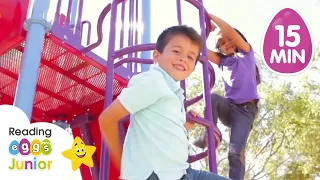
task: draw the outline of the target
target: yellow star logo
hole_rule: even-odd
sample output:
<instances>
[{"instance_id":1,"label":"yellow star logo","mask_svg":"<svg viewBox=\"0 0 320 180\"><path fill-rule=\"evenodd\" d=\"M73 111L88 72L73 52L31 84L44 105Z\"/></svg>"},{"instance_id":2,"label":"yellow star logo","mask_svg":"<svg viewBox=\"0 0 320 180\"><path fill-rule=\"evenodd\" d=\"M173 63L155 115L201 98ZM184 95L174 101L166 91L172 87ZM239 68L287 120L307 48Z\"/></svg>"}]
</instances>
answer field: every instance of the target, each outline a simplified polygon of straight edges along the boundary
<instances>
[{"instance_id":1,"label":"yellow star logo","mask_svg":"<svg viewBox=\"0 0 320 180\"><path fill-rule=\"evenodd\" d=\"M92 156L96 150L96 147L94 146L89 146L85 145L81 138L77 137L76 137L72 145L71 149L67 150L63 152L62 153L63 156L71 160L72 166L73 171L77 170L81 165L82 164L83 164L89 167L93 167L93 163Z\"/></svg>"}]
</instances>

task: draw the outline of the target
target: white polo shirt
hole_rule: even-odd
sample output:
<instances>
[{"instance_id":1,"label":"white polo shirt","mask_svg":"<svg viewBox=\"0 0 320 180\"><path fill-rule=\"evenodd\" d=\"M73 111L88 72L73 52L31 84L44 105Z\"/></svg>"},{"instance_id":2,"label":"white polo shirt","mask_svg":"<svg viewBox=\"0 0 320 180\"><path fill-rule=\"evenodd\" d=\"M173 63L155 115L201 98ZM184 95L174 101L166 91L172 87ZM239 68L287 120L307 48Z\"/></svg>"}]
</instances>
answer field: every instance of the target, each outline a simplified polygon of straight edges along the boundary
<instances>
[{"instance_id":1,"label":"white polo shirt","mask_svg":"<svg viewBox=\"0 0 320 180\"><path fill-rule=\"evenodd\" d=\"M128 87L124 89L118 97L119 100L122 104L131 114L131 119L124 144L122 157L121 178L129 180L145 180L151 175L153 171L157 174L160 180L176 180L181 178L186 173L186 169L190 166L187 162L188 156L188 135L184 125L186 121L186 115L183 102L184 98L183 92L178 83L162 69L157 66L153 66L150 71L141 73L133 77L129 82Z\"/></svg>"}]
</instances>

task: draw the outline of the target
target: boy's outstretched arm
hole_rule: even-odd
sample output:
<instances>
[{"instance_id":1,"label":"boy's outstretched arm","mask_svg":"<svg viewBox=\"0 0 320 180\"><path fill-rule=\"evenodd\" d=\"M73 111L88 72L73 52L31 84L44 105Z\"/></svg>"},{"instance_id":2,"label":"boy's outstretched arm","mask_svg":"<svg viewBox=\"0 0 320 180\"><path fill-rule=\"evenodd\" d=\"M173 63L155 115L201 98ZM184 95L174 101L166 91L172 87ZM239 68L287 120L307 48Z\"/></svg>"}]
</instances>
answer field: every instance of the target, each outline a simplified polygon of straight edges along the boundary
<instances>
[{"instance_id":1,"label":"boy's outstretched arm","mask_svg":"<svg viewBox=\"0 0 320 180\"><path fill-rule=\"evenodd\" d=\"M110 154L115 160L118 167L120 167L121 161L122 147L120 143L118 125L119 120L120 120L129 114L129 113L117 98L116 100L112 102L110 106L109 106L103 111L99 117L99 122L102 136L108 145L108 146L110 150Z\"/></svg>"},{"instance_id":2,"label":"boy's outstretched arm","mask_svg":"<svg viewBox=\"0 0 320 180\"><path fill-rule=\"evenodd\" d=\"M249 52L251 49L250 45L245 41L233 27L223 20L216 16L212 14L209 14L210 17L212 21L216 23L217 25L221 30L224 33L233 41L238 48L246 52Z\"/></svg>"}]
</instances>

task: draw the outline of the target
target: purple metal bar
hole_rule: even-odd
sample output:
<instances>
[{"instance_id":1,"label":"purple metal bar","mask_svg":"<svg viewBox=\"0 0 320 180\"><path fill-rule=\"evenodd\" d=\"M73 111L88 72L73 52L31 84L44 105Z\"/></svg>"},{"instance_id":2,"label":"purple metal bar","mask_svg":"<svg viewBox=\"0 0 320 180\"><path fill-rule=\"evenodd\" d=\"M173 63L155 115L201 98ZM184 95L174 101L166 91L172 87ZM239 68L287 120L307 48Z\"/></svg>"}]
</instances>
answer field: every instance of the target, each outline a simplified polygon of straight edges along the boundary
<instances>
[{"instance_id":1,"label":"purple metal bar","mask_svg":"<svg viewBox=\"0 0 320 180\"><path fill-rule=\"evenodd\" d=\"M183 24L182 23L181 10L181 0L176 0L177 10L177 16L179 25ZM199 9L199 11L202 6L199 2L190 0L185 0L188 2ZM184 95L186 98L186 80L182 80L184 81L180 81L180 85L181 87L184 91ZM208 37L209 33L207 33L207 37L206 38ZM207 21L207 25L209 23L210 25L210 21L208 23ZM185 106L186 109L189 106ZM205 12L208 17L206 10ZM211 32L209 31L207 30L207 32ZM187 101L185 98L185 102ZM214 85L214 82L213 83Z\"/></svg>"},{"instance_id":2,"label":"purple metal bar","mask_svg":"<svg viewBox=\"0 0 320 180\"><path fill-rule=\"evenodd\" d=\"M134 0L130 0L129 3L129 24L130 26L129 31L129 35L128 44L129 46L133 45L133 41L134 29L134 25L133 27L134 21L134 16L135 18L134 13L135 15L134 6L135 8L134 4L135 6Z\"/></svg>"},{"instance_id":3,"label":"purple metal bar","mask_svg":"<svg viewBox=\"0 0 320 180\"><path fill-rule=\"evenodd\" d=\"M213 122L211 121L207 121L209 120L199 117L195 118L191 115L188 113L186 119L189 121L191 121L204 126L206 127L210 127L213 126Z\"/></svg>"},{"instance_id":4,"label":"purple metal bar","mask_svg":"<svg viewBox=\"0 0 320 180\"><path fill-rule=\"evenodd\" d=\"M203 62L203 81L204 91L205 111L205 117L208 121L212 122L212 111L211 98L209 76L209 70L208 65L209 63L207 59ZM216 161L215 140L213 132L214 134L214 128L215 127L211 126L208 129L208 150L209 164L209 168L211 172L217 173ZM207 35L205 30L205 18L206 12L203 6L202 1L203 0L199 0L197 1L200 5L201 3L201 8L199 8L200 23L201 31L201 35L203 39L206 39ZM206 41L203 41L203 46L202 55L207 58L207 52ZM211 26L207 26L208 29Z\"/></svg>"},{"instance_id":5,"label":"purple metal bar","mask_svg":"<svg viewBox=\"0 0 320 180\"><path fill-rule=\"evenodd\" d=\"M205 24L204 24L206 28L205 30L206 30L205 32L206 38L209 36L210 32L210 26L211 26L210 22L210 18L207 11L203 8L201 7L203 7L202 2L202 0L201 1L199 0L185 0L185 1L190 3L192 5L199 9L199 11L202 11L202 8L204 12L204 16L205 16L203 20L204 20Z\"/></svg>"},{"instance_id":6,"label":"purple metal bar","mask_svg":"<svg viewBox=\"0 0 320 180\"><path fill-rule=\"evenodd\" d=\"M138 14L139 12L139 2L140 1L136 0L135 7L135 21L136 25L135 32L135 43L133 44L137 45L138 44L139 36L139 29L140 23ZM134 63L134 73L138 72L138 63ZM134 55L134 57L136 57L137 59L138 55L138 53L137 51Z\"/></svg>"},{"instance_id":7,"label":"purple metal bar","mask_svg":"<svg viewBox=\"0 0 320 180\"><path fill-rule=\"evenodd\" d=\"M202 1L198 0L184 0L189 3L195 7L199 10L201 10L203 5L202 6ZM206 10L204 8L204 10L206 14Z\"/></svg>"},{"instance_id":8,"label":"purple metal bar","mask_svg":"<svg viewBox=\"0 0 320 180\"><path fill-rule=\"evenodd\" d=\"M70 29L74 30L72 29L76 28L78 22L77 21L76 16L77 18L78 6L78 0L72 0L71 16L70 19Z\"/></svg>"},{"instance_id":9,"label":"purple metal bar","mask_svg":"<svg viewBox=\"0 0 320 180\"><path fill-rule=\"evenodd\" d=\"M115 41L116 33L117 11L117 6L119 2L119 1L114 0L111 4L111 10L110 25L109 38L108 53L107 66L106 81L105 100L104 104L104 108L106 108L112 103L113 99L113 91L114 69L114 61ZM102 139L101 156L100 165L100 169L102 169L100 172L99 176L99 180L104 180L108 179L109 173L109 152L106 144L103 138Z\"/></svg>"},{"instance_id":10,"label":"purple metal bar","mask_svg":"<svg viewBox=\"0 0 320 180\"><path fill-rule=\"evenodd\" d=\"M81 23L83 7L83 0L79 0L78 13L77 23L76 27L76 31L80 31L81 33ZM73 0L69 0L68 7L68 9L66 17L65 27L70 28L71 15ZM62 0L58 0L55 16L54 24L59 24L60 20L60 12L61 8ZM67 25L69 26L66 26Z\"/></svg>"},{"instance_id":11,"label":"purple metal bar","mask_svg":"<svg viewBox=\"0 0 320 180\"><path fill-rule=\"evenodd\" d=\"M176 0L177 10L177 14L178 24L181 25L182 24L181 9L181 0Z\"/></svg>"},{"instance_id":12,"label":"purple metal bar","mask_svg":"<svg viewBox=\"0 0 320 180\"><path fill-rule=\"evenodd\" d=\"M91 36L91 23L87 20L86 20L82 22L81 26L80 30L81 28L81 40L83 36L83 28L84 24L88 24L88 32L86 45L89 45L90 44Z\"/></svg>"},{"instance_id":13,"label":"purple metal bar","mask_svg":"<svg viewBox=\"0 0 320 180\"><path fill-rule=\"evenodd\" d=\"M118 122L119 130L119 137L121 145L123 145L126 134L125 123L130 121L130 115L127 116L123 118L123 119Z\"/></svg>"},{"instance_id":14,"label":"purple metal bar","mask_svg":"<svg viewBox=\"0 0 320 180\"><path fill-rule=\"evenodd\" d=\"M135 7L135 20L136 24L135 33L135 45L139 44L138 43L139 37L138 39L139 35L139 27L140 23L139 18L139 0L136 0ZM136 55L134 56L137 56L137 52Z\"/></svg>"},{"instance_id":15,"label":"purple metal bar","mask_svg":"<svg viewBox=\"0 0 320 180\"><path fill-rule=\"evenodd\" d=\"M97 47L102 43L103 37L103 32L102 25L105 18L108 13L111 9L111 3L109 3L102 11L98 19L97 28L97 34L98 38L96 42L85 48L81 50L82 53L86 53L92 50Z\"/></svg>"},{"instance_id":16,"label":"purple metal bar","mask_svg":"<svg viewBox=\"0 0 320 180\"><path fill-rule=\"evenodd\" d=\"M149 43L151 44L147 44L135 45L121 49L118 50L113 52L113 54L112 54L114 59L121 57L124 55L135 52L140 51L147 51L154 50L155 46L155 44L153 43Z\"/></svg>"},{"instance_id":17,"label":"purple metal bar","mask_svg":"<svg viewBox=\"0 0 320 180\"><path fill-rule=\"evenodd\" d=\"M210 79L209 77L210 83L210 89L212 89L214 85L215 81L215 73L213 68L211 64L209 62L208 65L209 71ZM196 97L189 100L186 100L185 103L185 108L186 108L191 105L197 102L203 98L203 92L202 94ZM205 60L206 59L202 56L200 59L200 63L202 63L203 64Z\"/></svg>"},{"instance_id":18,"label":"purple metal bar","mask_svg":"<svg viewBox=\"0 0 320 180\"><path fill-rule=\"evenodd\" d=\"M88 123L84 123L80 125L80 132L81 130L83 140L85 144L90 145L94 145L93 141L92 141L89 128ZM99 174L99 167L97 163L97 159L95 155L93 155L92 158L94 165L91 169L90 167L91 171L93 180L98 180ZM78 116L80 117L75 117L75 119L74 120L86 122L89 122L89 117L87 113L86 115Z\"/></svg>"},{"instance_id":19,"label":"purple metal bar","mask_svg":"<svg viewBox=\"0 0 320 180\"><path fill-rule=\"evenodd\" d=\"M60 12L62 1L63 0L58 0L56 11L55 16L55 21L58 21L59 24L60 18Z\"/></svg>"},{"instance_id":20,"label":"purple metal bar","mask_svg":"<svg viewBox=\"0 0 320 180\"><path fill-rule=\"evenodd\" d=\"M201 159L205 157L207 157L208 153L207 149L206 151L200 153L195 155L189 156L188 161L188 163L192 163Z\"/></svg>"},{"instance_id":21,"label":"purple metal bar","mask_svg":"<svg viewBox=\"0 0 320 180\"><path fill-rule=\"evenodd\" d=\"M80 36L82 31L81 29L82 25L81 21L83 8L83 0L76 1L74 0L69 0L67 15L65 25L68 25L64 27L68 28L75 29L74 34ZM78 15L77 19L75 23L76 24L72 24L75 22L70 22L72 21L71 14L73 13L77 13ZM70 29L66 29L69 30L70 32ZM71 31L73 31L72 29Z\"/></svg>"},{"instance_id":22,"label":"purple metal bar","mask_svg":"<svg viewBox=\"0 0 320 180\"><path fill-rule=\"evenodd\" d=\"M121 23L120 38L120 49L123 48L124 44L124 27L125 11L125 2L122 2L121 11Z\"/></svg>"},{"instance_id":23,"label":"purple metal bar","mask_svg":"<svg viewBox=\"0 0 320 180\"><path fill-rule=\"evenodd\" d=\"M132 46L133 44L133 30L134 26L133 28L134 20L133 22L134 18L134 0L130 0L129 3L129 31L128 46ZM133 67L131 62L127 64L128 69L132 71L132 69ZM130 58L132 57L132 53L129 53L128 56Z\"/></svg>"},{"instance_id":24,"label":"purple metal bar","mask_svg":"<svg viewBox=\"0 0 320 180\"><path fill-rule=\"evenodd\" d=\"M196 123L206 127L207 128L213 127L213 131L216 132L213 134L217 134L221 136L221 134L221 133L218 128L214 125L212 121L207 121L209 120L200 117L194 118L189 112L186 117L187 121L195 122ZM223 139L221 138L223 137L221 137L218 139L217 140L215 135L214 137L216 141ZM218 143L216 142L215 141L215 145L214 147L216 148Z\"/></svg>"},{"instance_id":25,"label":"purple metal bar","mask_svg":"<svg viewBox=\"0 0 320 180\"><path fill-rule=\"evenodd\" d=\"M132 62L136 63L145 64L153 64L153 60L151 59L131 58L124 58L122 59L116 63L114 65L115 69L116 68L122 65L123 64L128 63L132 63Z\"/></svg>"},{"instance_id":26,"label":"purple metal bar","mask_svg":"<svg viewBox=\"0 0 320 180\"><path fill-rule=\"evenodd\" d=\"M210 82L210 89L213 88L213 87L215 83L215 72L213 66L208 62L208 64L210 79L209 78ZM206 57L202 56L200 58L200 63L202 63L202 64L206 61L208 61L208 59Z\"/></svg>"},{"instance_id":27,"label":"purple metal bar","mask_svg":"<svg viewBox=\"0 0 320 180\"><path fill-rule=\"evenodd\" d=\"M186 100L185 103L185 108L186 108L191 105L196 103L202 99L203 97L203 93L200 95L196 96L196 97L189 100Z\"/></svg>"},{"instance_id":28,"label":"purple metal bar","mask_svg":"<svg viewBox=\"0 0 320 180\"><path fill-rule=\"evenodd\" d=\"M182 24L181 9L181 0L176 0L177 12L177 17L179 26L180 25ZM184 93L183 93L185 97L186 97L186 80L182 80L181 82L180 80L180 84L181 88L184 90ZM186 98L185 99L186 102Z\"/></svg>"},{"instance_id":29,"label":"purple metal bar","mask_svg":"<svg viewBox=\"0 0 320 180\"><path fill-rule=\"evenodd\" d=\"M79 7L78 12L78 17L76 26L76 30L80 31L81 33L82 24L81 19L82 21L82 15L83 11L82 13L83 9L83 0L79 0L78 4L79 3L78 9Z\"/></svg>"},{"instance_id":30,"label":"purple metal bar","mask_svg":"<svg viewBox=\"0 0 320 180\"><path fill-rule=\"evenodd\" d=\"M70 124L70 128L76 128L81 126L81 125L89 123L93 121L93 119L91 118L89 118L88 114L85 114L78 116L73 119Z\"/></svg>"},{"instance_id":31,"label":"purple metal bar","mask_svg":"<svg viewBox=\"0 0 320 180\"><path fill-rule=\"evenodd\" d=\"M69 0L67 13L66 20L65 24L69 26L71 21L71 14L72 8L73 0Z\"/></svg>"},{"instance_id":32,"label":"purple metal bar","mask_svg":"<svg viewBox=\"0 0 320 180\"><path fill-rule=\"evenodd\" d=\"M151 43L152 40L151 39L152 29L151 24L151 4L152 0L144 0L142 1L141 2L141 6L142 10L141 15L141 19L143 23L141 35L141 44L144 44ZM152 53L149 51L143 51L145 52L141 52L141 57L144 58L148 59L152 57ZM141 72L149 71L151 65L143 64L139 66L141 67Z\"/></svg>"}]
</instances>

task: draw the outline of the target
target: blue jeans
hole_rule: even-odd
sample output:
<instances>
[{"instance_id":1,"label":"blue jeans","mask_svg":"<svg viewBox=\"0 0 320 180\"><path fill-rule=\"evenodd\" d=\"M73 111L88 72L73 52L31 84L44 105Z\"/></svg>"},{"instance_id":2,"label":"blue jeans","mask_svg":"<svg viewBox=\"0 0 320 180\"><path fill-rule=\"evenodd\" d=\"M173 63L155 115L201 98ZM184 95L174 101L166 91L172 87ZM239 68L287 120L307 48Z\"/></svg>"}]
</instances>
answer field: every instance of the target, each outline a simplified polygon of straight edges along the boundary
<instances>
[{"instance_id":1,"label":"blue jeans","mask_svg":"<svg viewBox=\"0 0 320 180\"><path fill-rule=\"evenodd\" d=\"M228 157L229 163L229 178L235 180L243 180L245 173L245 147L256 115L258 111L257 103L246 103L239 105L233 104L227 99L217 94L212 94L213 121L216 125L219 118L220 122L231 129L229 151ZM194 142L194 145L198 147L203 148L207 147L207 133L205 132L201 137Z\"/></svg>"},{"instance_id":2,"label":"blue jeans","mask_svg":"<svg viewBox=\"0 0 320 180\"><path fill-rule=\"evenodd\" d=\"M179 180L229 180L226 178L213 173L205 171L192 169L193 168L188 168L187 170L187 174L180 178ZM160 180L157 175L157 174L153 172L149 178L146 180Z\"/></svg>"}]
</instances>

